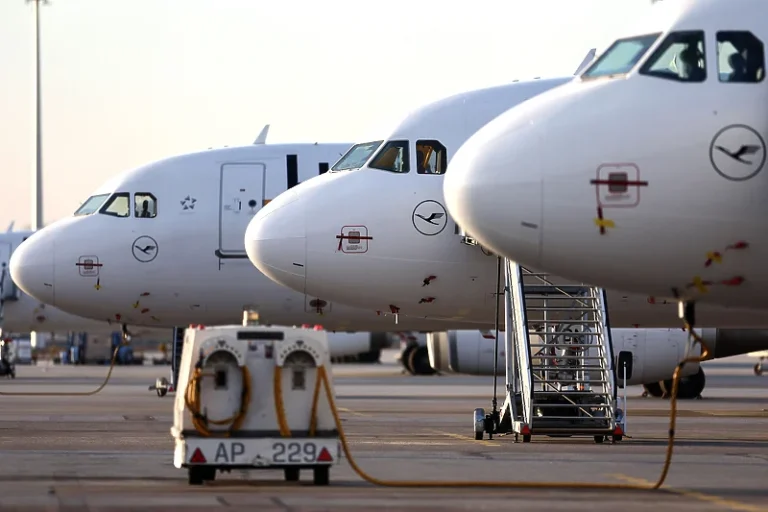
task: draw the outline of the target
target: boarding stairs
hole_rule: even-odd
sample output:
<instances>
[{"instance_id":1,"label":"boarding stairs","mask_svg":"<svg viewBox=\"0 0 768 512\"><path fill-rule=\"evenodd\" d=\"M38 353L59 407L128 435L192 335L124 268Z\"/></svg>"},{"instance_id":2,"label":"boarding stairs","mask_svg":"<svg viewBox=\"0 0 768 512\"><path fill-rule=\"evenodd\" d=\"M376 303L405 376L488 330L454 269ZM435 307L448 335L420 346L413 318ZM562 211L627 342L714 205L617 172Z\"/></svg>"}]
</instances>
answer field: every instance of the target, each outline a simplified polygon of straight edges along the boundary
<instances>
[{"instance_id":1,"label":"boarding stairs","mask_svg":"<svg viewBox=\"0 0 768 512\"><path fill-rule=\"evenodd\" d=\"M605 290L580 283L568 282L556 277L525 268L508 259L502 259L504 291L505 326L504 334L506 377L506 398L500 411L496 411L496 399L494 395L494 411L488 415L481 407L474 411L475 438L482 439L484 434L514 434L516 440L522 437L523 442L530 442L532 435L565 436L591 435L598 444L608 438L614 441L622 440L624 420L617 406L617 383ZM476 240L457 227L462 243L479 246Z\"/></svg>"},{"instance_id":2,"label":"boarding stairs","mask_svg":"<svg viewBox=\"0 0 768 512\"><path fill-rule=\"evenodd\" d=\"M186 329L183 327L174 327L171 342L171 359L170 380L163 377L157 379L154 385L149 386L149 391L155 391L159 397L163 397L170 391L175 391L178 380L181 358L183 349L184 339Z\"/></svg>"},{"instance_id":3,"label":"boarding stairs","mask_svg":"<svg viewBox=\"0 0 768 512\"><path fill-rule=\"evenodd\" d=\"M616 383L605 293L603 289L577 284L555 283L550 275L525 268L509 260L504 260L506 325L505 334L509 344L507 353L513 355L507 378L507 399L502 411L500 426L508 426L508 430L528 441L531 435L592 435L599 443L607 436L617 436L622 433L616 430ZM509 422L504 421L505 413L509 415Z\"/></svg>"}]
</instances>

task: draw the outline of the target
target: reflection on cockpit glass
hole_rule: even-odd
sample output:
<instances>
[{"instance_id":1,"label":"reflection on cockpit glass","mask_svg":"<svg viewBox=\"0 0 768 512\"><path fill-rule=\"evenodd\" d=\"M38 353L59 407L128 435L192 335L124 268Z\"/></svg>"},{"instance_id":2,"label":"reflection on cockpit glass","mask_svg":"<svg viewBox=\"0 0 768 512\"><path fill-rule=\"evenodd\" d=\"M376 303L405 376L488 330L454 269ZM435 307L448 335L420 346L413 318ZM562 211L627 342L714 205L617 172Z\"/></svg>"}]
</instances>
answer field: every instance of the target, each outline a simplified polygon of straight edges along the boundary
<instances>
[{"instance_id":1,"label":"reflection on cockpit glass","mask_svg":"<svg viewBox=\"0 0 768 512\"><path fill-rule=\"evenodd\" d=\"M706 78L707 72L704 43L704 31L679 31L670 33L643 65L639 72L640 74L653 77L685 82L703 82Z\"/></svg>"},{"instance_id":2,"label":"reflection on cockpit glass","mask_svg":"<svg viewBox=\"0 0 768 512\"><path fill-rule=\"evenodd\" d=\"M74 216L82 216L89 215L97 211L107 198L110 194L98 194L90 197L78 208L74 214Z\"/></svg>"},{"instance_id":3,"label":"reflection on cockpit glass","mask_svg":"<svg viewBox=\"0 0 768 512\"><path fill-rule=\"evenodd\" d=\"M108 215L116 217L130 217L130 193L114 193L99 211L100 214Z\"/></svg>"},{"instance_id":4,"label":"reflection on cockpit glass","mask_svg":"<svg viewBox=\"0 0 768 512\"><path fill-rule=\"evenodd\" d=\"M642 58L659 37L659 33L645 35L621 39L614 42L581 76L583 78L593 78L616 75L628 74Z\"/></svg>"},{"instance_id":5,"label":"reflection on cockpit glass","mask_svg":"<svg viewBox=\"0 0 768 512\"><path fill-rule=\"evenodd\" d=\"M353 145L337 162L331 169L331 172L355 169L361 168L365 164L372 154L376 151L383 141L380 140Z\"/></svg>"}]
</instances>

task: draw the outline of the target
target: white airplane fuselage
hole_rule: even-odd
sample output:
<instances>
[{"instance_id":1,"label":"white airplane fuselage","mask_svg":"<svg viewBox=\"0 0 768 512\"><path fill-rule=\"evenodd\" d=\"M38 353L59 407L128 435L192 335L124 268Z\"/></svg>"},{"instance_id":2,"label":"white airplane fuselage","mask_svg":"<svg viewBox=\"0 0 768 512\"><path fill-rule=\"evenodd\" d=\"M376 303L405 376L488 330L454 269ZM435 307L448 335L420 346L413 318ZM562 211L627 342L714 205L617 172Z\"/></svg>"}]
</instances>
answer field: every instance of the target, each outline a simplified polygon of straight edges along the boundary
<instances>
[{"instance_id":1,"label":"white airplane fuselage","mask_svg":"<svg viewBox=\"0 0 768 512\"><path fill-rule=\"evenodd\" d=\"M472 133L496 115L534 95L563 83L568 79L549 81L522 82L458 95L423 107L408 118L369 153L369 157L350 170L333 171L308 181L281 195L255 216L246 233L246 246L252 262L272 279L299 292L384 311L396 311L405 316L443 318L458 322L473 322L482 327L493 326L497 281L496 258L480 247L463 244L456 225L444 209L443 186L444 175L416 172L419 141L440 141L448 151L448 178L453 170L451 156ZM681 325L674 302L609 289L608 306L612 327L672 327ZM696 325L714 327L766 327L768 321L760 312L711 307L699 309ZM411 170L385 171L375 164L390 144L397 144L408 142ZM345 156L336 167L345 167ZM551 277L557 284L564 280Z\"/></svg>"},{"instance_id":2,"label":"white airplane fuselage","mask_svg":"<svg viewBox=\"0 0 768 512\"><path fill-rule=\"evenodd\" d=\"M765 234L768 227L768 173L766 159L768 89L765 80L768 33L768 3L757 0L660 1L658 17L618 40L578 79L508 111L476 133L457 153L445 181L446 206L451 215L484 246L524 265L609 288L656 296L743 308L768 309L768 272L764 271L768 253ZM689 55L694 55L694 64L686 64Z\"/></svg>"},{"instance_id":3,"label":"white airplane fuselage","mask_svg":"<svg viewBox=\"0 0 768 512\"><path fill-rule=\"evenodd\" d=\"M262 322L278 324L319 324L331 331L365 331L438 330L444 325L434 319L402 318L396 325L393 316L333 303L322 298L306 296L272 282L251 265L244 251L243 238L249 220L264 204L297 181L315 176L345 152L351 144L267 144L205 151L161 160L124 174L104 185L84 205L81 213L49 225L25 243L13 255L10 271L20 287L40 300L74 314L134 326L169 327L193 323L210 325L240 323L244 308L258 309ZM136 217L149 193L153 217ZM459 327L473 327L470 322Z\"/></svg>"},{"instance_id":4,"label":"white airplane fuselage","mask_svg":"<svg viewBox=\"0 0 768 512\"><path fill-rule=\"evenodd\" d=\"M0 296L3 300L0 312L0 327L4 335L15 334L26 334L32 332L61 333L68 332L86 332L90 335L107 335L120 329L119 325L77 316L41 302L18 289L12 280L7 268L11 255L24 240L33 235L34 231L10 231L5 233L0 233ZM157 339L168 338L168 332L151 329L140 329L132 334L141 337L153 337Z\"/></svg>"}]
</instances>

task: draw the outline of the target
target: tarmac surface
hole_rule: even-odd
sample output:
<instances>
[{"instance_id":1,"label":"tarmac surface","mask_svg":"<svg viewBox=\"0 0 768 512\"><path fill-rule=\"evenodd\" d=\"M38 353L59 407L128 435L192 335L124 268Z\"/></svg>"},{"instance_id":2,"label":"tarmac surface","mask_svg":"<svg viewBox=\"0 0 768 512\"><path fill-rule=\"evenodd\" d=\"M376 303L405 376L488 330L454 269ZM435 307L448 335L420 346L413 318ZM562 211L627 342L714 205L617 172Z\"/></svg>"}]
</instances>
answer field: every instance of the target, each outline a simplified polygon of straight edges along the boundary
<instances>
[{"instance_id":1,"label":"tarmac surface","mask_svg":"<svg viewBox=\"0 0 768 512\"><path fill-rule=\"evenodd\" d=\"M250 509L283 511L396 510L561 510L620 511L649 510L702 511L719 510L768 511L768 376L753 375L754 358L738 357L704 363L708 383L701 400L681 401L673 461L663 491L620 490L437 488L398 488L373 486L356 475L345 460L333 467L329 487L313 486L308 470L300 482L284 482L282 471L234 471L202 486L188 486L186 471L173 468L173 444L170 434L173 394L162 398L147 390L156 377L167 375L167 367L117 367L109 385L99 395L75 397L0 397L0 510L129 510ZM512 435L476 442L472 435L472 409L490 406L491 378L459 376L404 377L390 351L379 365L338 365L334 370L337 397L355 461L369 474L385 480L580 482L651 485L659 477L667 443L669 402L665 400L640 397L641 387L628 388L628 437L618 444L595 444L591 438L551 438L534 436L531 443L515 443ZM100 385L107 367L17 366L17 379L0 381L0 391L89 391Z\"/></svg>"}]
</instances>

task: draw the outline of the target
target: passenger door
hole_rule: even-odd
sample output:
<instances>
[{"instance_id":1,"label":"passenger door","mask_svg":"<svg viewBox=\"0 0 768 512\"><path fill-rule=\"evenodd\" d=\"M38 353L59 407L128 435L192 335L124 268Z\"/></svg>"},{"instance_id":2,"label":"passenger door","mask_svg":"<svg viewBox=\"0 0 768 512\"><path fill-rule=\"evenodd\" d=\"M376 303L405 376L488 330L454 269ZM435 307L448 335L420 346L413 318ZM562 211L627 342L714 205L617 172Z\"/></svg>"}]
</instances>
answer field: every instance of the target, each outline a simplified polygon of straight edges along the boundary
<instances>
[{"instance_id":1,"label":"passenger door","mask_svg":"<svg viewBox=\"0 0 768 512\"><path fill-rule=\"evenodd\" d=\"M220 191L219 246L215 254L220 258L247 258L244 246L244 233L250 221L263 205L264 197L265 164L261 163L228 163L221 166Z\"/></svg>"}]
</instances>

